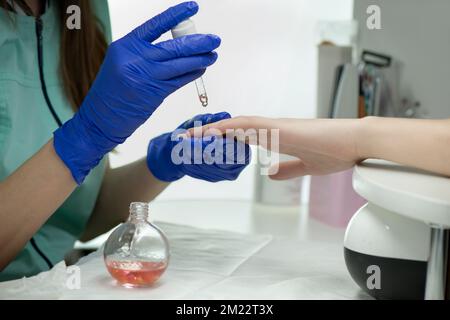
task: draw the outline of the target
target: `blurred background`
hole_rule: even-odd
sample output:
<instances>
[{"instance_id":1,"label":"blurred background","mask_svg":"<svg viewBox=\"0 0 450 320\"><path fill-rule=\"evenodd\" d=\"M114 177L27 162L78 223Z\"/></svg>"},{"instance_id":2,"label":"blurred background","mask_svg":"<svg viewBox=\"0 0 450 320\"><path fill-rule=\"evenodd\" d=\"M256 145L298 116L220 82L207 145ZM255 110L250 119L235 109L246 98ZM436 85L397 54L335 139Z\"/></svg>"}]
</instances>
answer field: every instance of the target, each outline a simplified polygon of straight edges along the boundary
<instances>
[{"instance_id":1,"label":"blurred background","mask_svg":"<svg viewBox=\"0 0 450 320\"><path fill-rule=\"evenodd\" d=\"M338 0L246 0L238 3L232 0L209 1L199 0L200 12L194 18L198 32L219 34L223 41L219 51L220 58L216 64L208 70L204 78L211 103L206 109L202 108L196 94L195 85L191 84L169 97L148 122L111 156L112 165L116 168L145 156L148 142L153 137L176 128L179 124L197 114L227 111L233 115L258 115L272 117L329 118L354 118L369 115L420 118L450 118L450 90L448 90L450 43L448 36L450 32L447 14L450 10L450 0L425 1L421 0ZM264 185L267 181L257 181L254 162L236 182L224 182L214 185L188 178L183 179L170 186L159 198L166 200L210 200L219 199L250 200L259 184ZM146 20L180 1L176 0L151 0L109 0L114 39L118 39ZM335 193L337 184L344 183L351 194L351 172L339 177L330 177L307 184L316 200L302 194L305 201L323 203L325 198ZM283 189L281 184L267 187L267 195ZM362 52L370 52L363 59ZM169 38L167 33L161 40Z\"/></svg>"},{"instance_id":2,"label":"blurred background","mask_svg":"<svg viewBox=\"0 0 450 320\"><path fill-rule=\"evenodd\" d=\"M196 95L195 85L191 84L172 95L141 129L137 132L111 156L112 166L121 166L145 156L148 142L153 137L176 128L179 124L197 114L226 111L233 115L259 115L271 117L297 117L310 118L316 116L317 56L317 29L320 21L352 21L353 11L353 0L285 0L281 1L269 0L248 0L237 2L233 0L208 1L198 0L201 10L194 19L199 32L218 34L223 41L219 51L220 57L216 65L209 69L204 77L211 104L205 109L200 104ZM224 182L213 185L186 177L172 185L157 199L171 200L178 199L227 199L248 200L252 198L255 166L251 165L241 176L238 181L230 183ZM136 0L109 0L114 40L119 38L154 15L182 1L154 0L150 1Z\"/></svg>"}]
</instances>

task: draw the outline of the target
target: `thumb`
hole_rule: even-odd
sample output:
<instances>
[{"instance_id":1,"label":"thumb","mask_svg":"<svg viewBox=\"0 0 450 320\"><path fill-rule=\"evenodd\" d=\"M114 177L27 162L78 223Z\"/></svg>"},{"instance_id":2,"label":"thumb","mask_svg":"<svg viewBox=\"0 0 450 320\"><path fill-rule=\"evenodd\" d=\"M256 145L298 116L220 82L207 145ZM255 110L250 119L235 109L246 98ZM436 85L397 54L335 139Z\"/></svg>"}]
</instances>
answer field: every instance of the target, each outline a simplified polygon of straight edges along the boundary
<instances>
[{"instance_id":1,"label":"thumb","mask_svg":"<svg viewBox=\"0 0 450 320\"><path fill-rule=\"evenodd\" d=\"M206 120L205 124L215 123L216 122L231 118L231 115L227 112L222 112L214 114L210 118Z\"/></svg>"},{"instance_id":2,"label":"thumb","mask_svg":"<svg viewBox=\"0 0 450 320\"><path fill-rule=\"evenodd\" d=\"M159 38L160 36L173 28L181 22L189 18L197 13L199 8L197 3L193 1L182 3L170 8L162 13L149 20L131 32L138 38L145 41L152 42Z\"/></svg>"},{"instance_id":3,"label":"thumb","mask_svg":"<svg viewBox=\"0 0 450 320\"><path fill-rule=\"evenodd\" d=\"M270 178L274 180L286 180L295 178L301 176L308 175L307 170L302 160L290 160L292 161L283 162L279 164L272 166L269 170L270 174L271 172Z\"/></svg>"}]
</instances>

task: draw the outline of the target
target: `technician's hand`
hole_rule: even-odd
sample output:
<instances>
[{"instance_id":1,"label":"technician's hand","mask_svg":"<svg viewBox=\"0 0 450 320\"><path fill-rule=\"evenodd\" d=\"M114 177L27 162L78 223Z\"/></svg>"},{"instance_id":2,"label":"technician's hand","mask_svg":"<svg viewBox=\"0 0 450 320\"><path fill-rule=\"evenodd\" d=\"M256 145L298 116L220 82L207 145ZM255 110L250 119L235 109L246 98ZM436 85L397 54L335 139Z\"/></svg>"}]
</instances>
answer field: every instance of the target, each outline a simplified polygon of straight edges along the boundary
<instances>
[{"instance_id":1,"label":"technician's hand","mask_svg":"<svg viewBox=\"0 0 450 320\"><path fill-rule=\"evenodd\" d=\"M257 143L270 150L277 150L281 153L291 155L299 159L286 162L280 164L278 172L274 173L271 178L277 180L283 180L306 175L323 175L348 169L354 166L354 164L362 160L358 153L357 140L360 125L359 120L325 120L273 119L258 117L239 117L228 119L207 125L202 128L203 134L207 136L211 134L224 134L231 129L241 129L245 131L252 129L261 134L268 132L267 141L271 142L271 129L279 130L279 145L266 144L263 139L245 139L251 143ZM189 135L194 136L194 131L189 130Z\"/></svg>"},{"instance_id":2,"label":"technician's hand","mask_svg":"<svg viewBox=\"0 0 450 320\"><path fill-rule=\"evenodd\" d=\"M181 125L174 132L164 134L152 140L149 145L148 150L147 161L148 167L154 176L162 181L169 182L175 181L186 175L194 178L211 182L217 182L225 180L235 180L249 163L251 158L251 148L245 143L220 137L190 138L182 138L178 136L194 126L194 121L204 125L206 124L230 118L228 113L223 112L214 115L210 114L199 115Z\"/></svg>"},{"instance_id":3,"label":"technician's hand","mask_svg":"<svg viewBox=\"0 0 450 320\"><path fill-rule=\"evenodd\" d=\"M194 2L186 2L171 8L150 20L110 46L103 64L96 79L78 113L54 134L54 146L57 153L70 170L76 182L80 185L90 170L98 164L104 155L126 140L137 128L143 124L170 94L202 75L207 67L213 64L218 57L214 51L220 44L220 38L214 35L193 35L154 44L152 42L184 20L197 13L198 5Z\"/></svg>"}]
</instances>

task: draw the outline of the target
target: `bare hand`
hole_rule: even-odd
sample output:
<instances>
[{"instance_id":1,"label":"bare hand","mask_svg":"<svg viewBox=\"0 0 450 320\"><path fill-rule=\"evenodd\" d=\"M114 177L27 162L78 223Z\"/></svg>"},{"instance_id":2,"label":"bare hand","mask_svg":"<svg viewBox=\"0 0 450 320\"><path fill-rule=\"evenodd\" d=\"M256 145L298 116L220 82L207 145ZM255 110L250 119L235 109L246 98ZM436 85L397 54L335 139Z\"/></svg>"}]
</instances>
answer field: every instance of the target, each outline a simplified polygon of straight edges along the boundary
<instances>
[{"instance_id":1,"label":"bare hand","mask_svg":"<svg viewBox=\"0 0 450 320\"><path fill-rule=\"evenodd\" d=\"M272 129L279 129L279 146L264 143L260 140L247 139L248 143L261 145L267 149L272 150L278 148L279 153L288 154L299 159L286 162L280 164L278 172L270 177L274 180L283 180L306 175L323 175L345 170L350 168L363 159L358 154L358 147L355 139L359 125L359 120L330 120L320 119L310 120L288 119L272 119L260 117L239 117L225 120L205 126L200 130L206 136L215 131L225 135L230 129L234 130L241 129L245 131L255 129L257 133L265 129L270 134ZM190 130L189 135L195 135L194 130ZM268 136L268 141L272 140Z\"/></svg>"}]
</instances>

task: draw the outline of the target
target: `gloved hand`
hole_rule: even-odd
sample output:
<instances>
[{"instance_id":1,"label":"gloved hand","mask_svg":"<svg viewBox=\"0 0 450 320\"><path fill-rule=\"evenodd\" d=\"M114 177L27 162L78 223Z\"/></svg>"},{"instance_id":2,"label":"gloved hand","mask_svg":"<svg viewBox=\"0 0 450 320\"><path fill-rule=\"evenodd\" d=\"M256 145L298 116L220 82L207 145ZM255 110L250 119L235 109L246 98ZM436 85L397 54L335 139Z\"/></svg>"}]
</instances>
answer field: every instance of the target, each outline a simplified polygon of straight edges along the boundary
<instances>
[{"instance_id":1,"label":"gloved hand","mask_svg":"<svg viewBox=\"0 0 450 320\"><path fill-rule=\"evenodd\" d=\"M214 35L192 35L151 45L155 40L181 22L197 13L198 5L194 2L186 2L171 8L150 20L121 39L111 44L98 75L78 113L54 133L54 146L57 153L70 170L76 182L80 185L89 171L97 165L104 155L126 140L132 133L148 119L168 95L204 74L206 68L216 62L217 54L212 51L220 45L220 38Z\"/></svg>"},{"instance_id":2,"label":"gloved hand","mask_svg":"<svg viewBox=\"0 0 450 320\"><path fill-rule=\"evenodd\" d=\"M186 132L186 130L193 127L195 122L203 125L231 118L228 113L223 112L214 115L210 114L199 115L181 125L173 132L164 134L151 140L148 148L147 161L148 167L154 176L160 180L166 182L173 182L187 175L194 178L211 182L216 182L226 180L235 180L249 163L251 158L251 149L247 144L233 140L228 140L223 137L183 138L178 138L179 135Z\"/></svg>"}]
</instances>

